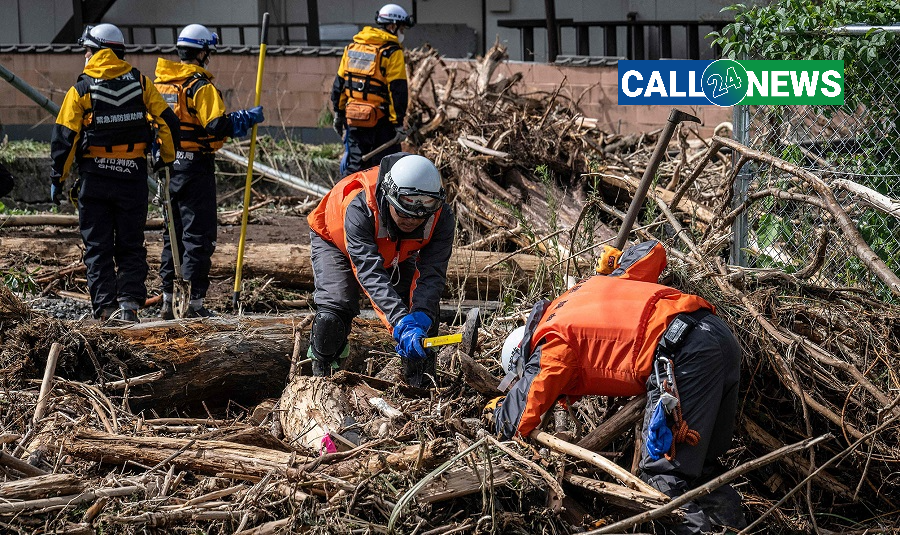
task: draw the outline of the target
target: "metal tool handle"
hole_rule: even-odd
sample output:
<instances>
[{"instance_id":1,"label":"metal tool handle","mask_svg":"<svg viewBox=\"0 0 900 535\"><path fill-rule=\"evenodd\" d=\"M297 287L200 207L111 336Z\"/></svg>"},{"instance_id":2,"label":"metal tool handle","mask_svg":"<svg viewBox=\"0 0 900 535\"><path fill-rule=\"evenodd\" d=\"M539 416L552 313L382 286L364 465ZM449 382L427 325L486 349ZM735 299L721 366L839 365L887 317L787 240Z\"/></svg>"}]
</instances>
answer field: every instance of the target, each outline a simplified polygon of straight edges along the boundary
<instances>
[{"instance_id":1,"label":"metal tool handle","mask_svg":"<svg viewBox=\"0 0 900 535\"><path fill-rule=\"evenodd\" d=\"M646 168L624 220L614 243L615 248L622 250L625 244L653 180L660 163L676 127L680 122L687 121L701 123L700 118L673 108Z\"/></svg>"},{"instance_id":2,"label":"metal tool handle","mask_svg":"<svg viewBox=\"0 0 900 535\"><path fill-rule=\"evenodd\" d=\"M247 171L243 201L241 228L238 247L234 289L232 299L232 309L238 312L241 289L243 260L247 227L249 215L249 207L251 196L251 190L257 133L257 124L254 124L251 129ZM267 44L266 43L268 30L269 12L264 12L262 22L259 56L254 105L259 106L261 101L262 83Z\"/></svg>"}]
</instances>

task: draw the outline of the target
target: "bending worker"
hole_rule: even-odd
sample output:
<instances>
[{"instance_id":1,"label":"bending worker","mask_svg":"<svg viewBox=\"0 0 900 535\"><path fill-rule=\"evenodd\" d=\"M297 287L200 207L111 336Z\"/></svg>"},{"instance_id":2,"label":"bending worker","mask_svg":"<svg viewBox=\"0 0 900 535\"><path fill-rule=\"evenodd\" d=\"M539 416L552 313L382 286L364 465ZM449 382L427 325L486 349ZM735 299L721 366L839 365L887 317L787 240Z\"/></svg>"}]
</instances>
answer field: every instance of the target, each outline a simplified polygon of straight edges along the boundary
<instances>
[{"instance_id":1,"label":"bending worker","mask_svg":"<svg viewBox=\"0 0 900 535\"><path fill-rule=\"evenodd\" d=\"M192 24L185 27L178 36L176 47L180 63L158 58L155 85L181 122L181 149L177 153L170 182L170 189L177 248L181 256L182 276L192 286L187 317L207 317L213 314L202 305L210 283L211 258L216 248L217 231L215 152L222 147L225 139L246 136L252 126L264 120L262 106L227 113L221 93L212 82L213 75L205 69L218 43L218 36L200 24ZM173 319L173 291L175 274L170 235L166 229L160 267L163 291L162 319Z\"/></svg>"},{"instance_id":2,"label":"bending worker","mask_svg":"<svg viewBox=\"0 0 900 535\"><path fill-rule=\"evenodd\" d=\"M376 13L377 28L367 26L354 37L352 43L346 47L331 92L335 131L345 139L345 154L341 164L342 177L378 164L383 157L401 151L399 141L376 154L366 162L362 160L363 156L393 139L402 128L408 105L408 91L405 60L402 45L405 29L413 26L413 20L402 7L395 4L387 4Z\"/></svg>"},{"instance_id":3,"label":"bending worker","mask_svg":"<svg viewBox=\"0 0 900 535\"><path fill-rule=\"evenodd\" d=\"M104 321L116 313L119 320L138 322L137 312L146 300L146 280L148 266L144 244L144 229L148 211L147 154L154 139L154 126L162 157L154 165L165 166L174 162L179 129L178 120L149 79L124 61L125 47L123 34L116 26L104 23L86 28L78 43L86 48L84 70L63 100L51 137L51 199L58 204L62 196L63 185L73 162L77 160L80 178L78 197L79 224L85 248L84 258L94 316Z\"/></svg>"},{"instance_id":4,"label":"bending worker","mask_svg":"<svg viewBox=\"0 0 900 535\"><path fill-rule=\"evenodd\" d=\"M542 416L560 399L570 403L585 395L632 396L647 393L640 466L642 479L668 496L676 497L720 474L717 458L728 450L732 437L738 395L741 349L730 330L706 300L656 283L666 264L665 251L659 243L651 240L625 250L610 276L594 276L580 282L552 302L544 300L535 305L525 326L513 331L503 349L509 372L504 382L520 377L507 395L489 404L496 432L508 440L515 435L526 437L540 425ZM686 520L671 531L677 535L710 532L712 522L739 528L745 526L738 493L729 486L725 486L682 507Z\"/></svg>"},{"instance_id":5,"label":"bending worker","mask_svg":"<svg viewBox=\"0 0 900 535\"><path fill-rule=\"evenodd\" d=\"M316 312L311 329L309 355L313 360L313 371L316 376L330 375L348 353L347 341L352 319L359 314L360 286L370 299L375 311L394 336L407 382L414 386L430 386L435 373L435 356L422 347L422 337L437 334L440 297L444 289L455 228L455 217L444 203L445 195L440 174L432 162L422 156L399 153L383 158L380 166L350 175L336 184L309 216L312 264L314 275Z\"/></svg>"}]
</instances>

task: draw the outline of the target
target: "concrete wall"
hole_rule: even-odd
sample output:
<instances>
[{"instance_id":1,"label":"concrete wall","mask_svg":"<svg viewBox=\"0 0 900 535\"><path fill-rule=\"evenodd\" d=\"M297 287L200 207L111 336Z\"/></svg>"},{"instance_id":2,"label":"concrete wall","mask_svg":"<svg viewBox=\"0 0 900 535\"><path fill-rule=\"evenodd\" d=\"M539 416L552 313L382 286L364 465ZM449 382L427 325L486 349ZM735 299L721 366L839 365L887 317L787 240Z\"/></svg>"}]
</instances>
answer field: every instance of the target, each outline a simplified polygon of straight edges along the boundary
<instances>
[{"instance_id":1,"label":"concrete wall","mask_svg":"<svg viewBox=\"0 0 900 535\"><path fill-rule=\"evenodd\" d=\"M117 0L103 21L122 24L186 24L194 22L213 24L237 23L256 24L261 20L261 12L269 11L271 23L302 23L308 21L306 1L287 0ZM522 58L521 39L517 30L498 27L497 22L504 19L545 18L544 0L390 0L417 14L417 22L425 24L462 24L476 33L477 53L483 52L482 42L489 46L497 39L507 45L513 58ZM628 13L636 13L638 20L725 19L731 15L719 12L722 7L733 4L732 0L556 0L557 17L582 21L625 20ZM71 0L0 0L0 31L0 43L49 43L73 12ZM319 19L322 25L354 24L358 26L373 23L374 12L389 0L318 0ZM546 60L546 31L539 29L535 31L535 56L538 61ZM575 54L574 29L561 32L561 54ZM592 32L593 55L601 54L601 31L597 29ZM684 46L681 42L679 31L675 29L673 55L683 57ZM237 43L236 30L233 35L222 35L226 42ZM625 50L625 38L622 34L618 50ZM247 32L248 42L255 42L259 39ZM768 0L747 0L746 4L766 2Z\"/></svg>"},{"instance_id":2,"label":"concrete wall","mask_svg":"<svg viewBox=\"0 0 900 535\"><path fill-rule=\"evenodd\" d=\"M266 125L270 132L280 130L294 134L299 128L305 141L320 141L330 139L330 127L317 129L320 117L329 105L329 93L339 61L338 57L306 56L271 56L266 59L262 102L266 110ZM627 133L653 130L664 124L669 112L666 106L617 106L617 68L613 66L603 67L563 67L545 64L510 61L498 68L498 74L506 76L522 71L527 90L552 92L566 79L560 94L579 103L586 116L600 119L601 128L610 132ZM83 56L72 54L0 54L0 63L59 104L83 67ZM0 86L0 120L11 139L47 139L53 118L9 84L2 82ZM228 109L246 108L253 104L257 57L250 55L220 55L214 57L210 67L218 87L222 90ZM690 109L704 121L704 132L710 132L717 123L731 119L731 109L712 106L703 106ZM157 56L152 54L132 54L127 59L136 67L149 76L153 73ZM448 66L466 69L473 63L465 60L447 60ZM319 131L319 138L310 137L313 130Z\"/></svg>"}]
</instances>

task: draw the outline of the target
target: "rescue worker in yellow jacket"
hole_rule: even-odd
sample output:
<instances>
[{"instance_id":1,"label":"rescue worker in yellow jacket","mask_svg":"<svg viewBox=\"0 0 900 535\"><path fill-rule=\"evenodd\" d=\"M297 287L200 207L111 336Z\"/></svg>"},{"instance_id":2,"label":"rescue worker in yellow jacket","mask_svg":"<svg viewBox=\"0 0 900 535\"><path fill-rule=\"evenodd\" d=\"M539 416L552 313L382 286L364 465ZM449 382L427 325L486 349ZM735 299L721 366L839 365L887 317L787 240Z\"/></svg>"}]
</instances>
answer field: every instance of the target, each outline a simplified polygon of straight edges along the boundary
<instances>
[{"instance_id":1,"label":"rescue worker in yellow jacket","mask_svg":"<svg viewBox=\"0 0 900 535\"><path fill-rule=\"evenodd\" d=\"M402 45L405 29L412 27L415 23L403 8L395 4L386 4L376 14L377 28L368 26L354 36L352 43L345 48L331 94L334 116L334 130L344 139L345 153L340 164L342 177L376 165L383 157L401 151L399 141L363 162L363 156L393 139L403 127L408 105L408 91L405 60Z\"/></svg>"},{"instance_id":2,"label":"rescue worker in yellow jacket","mask_svg":"<svg viewBox=\"0 0 900 535\"><path fill-rule=\"evenodd\" d=\"M444 288L455 228L455 218L444 202L445 195L440 174L432 162L422 156L397 153L384 158L379 166L350 175L336 184L309 216L312 266L314 275L316 312L311 329L309 355L313 360L313 371L316 376L330 375L348 353L347 341L353 318L359 314L360 287L366 293L379 317L395 338L407 383L419 387L432 385L435 374L435 356L422 346L422 338L436 334L439 320L439 301Z\"/></svg>"},{"instance_id":3,"label":"rescue worker in yellow jacket","mask_svg":"<svg viewBox=\"0 0 900 535\"><path fill-rule=\"evenodd\" d=\"M643 427L641 478L670 497L676 497L722 473L718 458L730 448L738 399L741 350L732 333L705 299L656 283L666 265L665 252L660 242L650 241L626 249L608 277L598 275L585 279L551 302L544 300L535 305L524 327L516 328L504 344L502 358L507 374L500 386L504 391L512 380L518 379L506 396L492 401L486 408L498 434L507 439L517 435L526 437L541 424L542 417L558 400L569 404L586 395L625 396L648 394ZM697 534L711 531L713 523L739 528L746 527L737 491L726 485L682 507L684 522L665 528L676 534Z\"/></svg>"},{"instance_id":4,"label":"rescue worker in yellow jacket","mask_svg":"<svg viewBox=\"0 0 900 535\"><path fill-rule=\"evenodd\" d=\"M146 280L148 266L144 244L144 229L148 211L147 154L155 136L158 141L161 155L158 166L172 165L178 143L178 120L149 79L124 61L125 47L123 33L111 23L87 27L79 41L86 49L84 70L63 100L51 137L51 199L58 204L62 196L63 185L73 162L77 162L80 175L78 197L79 224L85 248L84 257L94 316L104 321L115 314L117 319L129 322L138 322L137 312L146 300Z\"/></svg>"},{"instance_id":5,"label":"rescue worker in yellow jacket","mask_svg":"<svg viewBox=\"0 0 900 535\"><path fill-rule=\"evenodd\" d=\"M221 93L212 82L213 75L205 69L219 41L218 36L201 24L190 24L180 32L176 45L180 63L159 57L156 68L156 87L179 118L181 146L174 163L170 186L177 249L181 257L182 277L191 284L190 304L187 313L187 317L206 317L213 315L203 304L210 282L211 257L215 251L217 234L215 152L222 147L225 138L245 136L253 125L264 121L262 106L227 113ZM175 274L170 235L166 229L160 267L163 290L162 319L173 319L173 291Z\"/></svg>"}]
</instances>

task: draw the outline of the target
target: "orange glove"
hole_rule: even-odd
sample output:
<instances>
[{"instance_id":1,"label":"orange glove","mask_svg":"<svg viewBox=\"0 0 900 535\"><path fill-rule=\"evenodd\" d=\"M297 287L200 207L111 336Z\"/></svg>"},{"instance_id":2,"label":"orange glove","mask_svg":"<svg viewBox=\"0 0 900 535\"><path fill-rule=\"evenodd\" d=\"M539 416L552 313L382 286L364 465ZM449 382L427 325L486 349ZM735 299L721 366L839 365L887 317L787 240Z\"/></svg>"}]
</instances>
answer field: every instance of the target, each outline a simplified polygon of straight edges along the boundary
<instances>
[{"instance_id":1,"label":"orange glove","mask_svg":"<svg viewBox=\"0 0 900 535\"><path fill-rule=\"evenodd\" d=\"M622 255L622 251L610 245L603 245L603 252L597 263L596 271L598 274L607 275L611 274L618 266L620 257Z\"/></svg>"}]
</instances>

